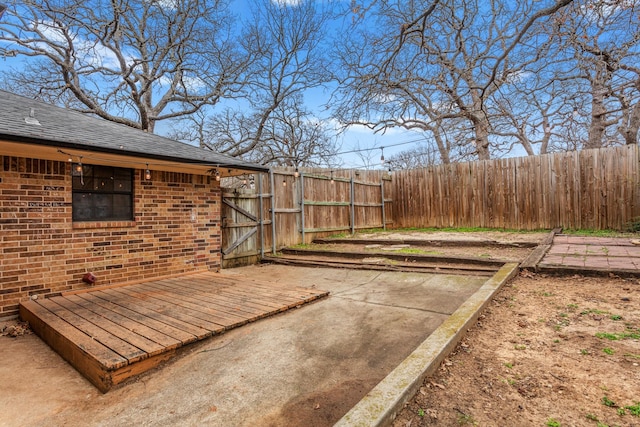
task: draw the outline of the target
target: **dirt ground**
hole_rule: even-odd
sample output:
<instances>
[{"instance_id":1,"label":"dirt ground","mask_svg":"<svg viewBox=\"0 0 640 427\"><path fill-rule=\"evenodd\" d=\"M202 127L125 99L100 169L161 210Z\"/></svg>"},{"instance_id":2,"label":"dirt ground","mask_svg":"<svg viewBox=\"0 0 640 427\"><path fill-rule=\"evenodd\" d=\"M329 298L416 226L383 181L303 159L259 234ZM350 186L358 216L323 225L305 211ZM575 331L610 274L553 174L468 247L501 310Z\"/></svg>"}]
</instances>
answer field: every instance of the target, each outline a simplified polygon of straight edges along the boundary
<instances>
[{"instance_id":1,"label":"dirt ground","mask_svg":"<svg viewBox=\"0 0 640 427\"><path fill-rule=\"evenodd\" d=\"M432 232L410 231L392 231L368 233L364 232L357 234L353 237L365 239L368 238L381 240L404 239L408 240L413 239L447 240L452 241L465 241L492 240L498 242L529 242L538 243L548 235L548 231L517 232L503 231L495 230L497 231L476 231L464 232L436 231Z\"/></svg>"},{"instance_id":2,"label":"dirt ground","mask_svg":"<svg viewBox=\"0 0 640 427\"><path fill-rule=\"evenodd\" d=\"M438 372L426 379L419 391L396 418L394 427L473 425L478 426L640 426L640 279L573 277L553 277L533 274L525 271L501 290L452 354L443 363Z\"/></svg>"}]
</instances>

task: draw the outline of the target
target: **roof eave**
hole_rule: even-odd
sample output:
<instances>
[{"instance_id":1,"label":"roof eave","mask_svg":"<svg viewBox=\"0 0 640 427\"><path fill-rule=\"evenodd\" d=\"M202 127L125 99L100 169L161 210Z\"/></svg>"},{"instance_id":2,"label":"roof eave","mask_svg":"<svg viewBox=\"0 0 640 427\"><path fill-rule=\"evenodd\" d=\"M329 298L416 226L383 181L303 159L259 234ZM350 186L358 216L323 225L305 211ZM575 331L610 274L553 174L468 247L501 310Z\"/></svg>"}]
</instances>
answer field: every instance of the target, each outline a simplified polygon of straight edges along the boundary
<instances>
[{"instance_id":1,"label":"roof eave","mask_svg":"<svg viewBox=\"0 0 640 427\"><path fill-rule=\"evenodd\" d=\"M260 172L268 172L271 168L255 164L246 164L243 162L216 162L206 159L200 160L196 159L148 153L126 150L120 150L57 140L44 139L1 133L0 134L0 140L4 140L23 143L39 145L52 146L58 148L64 148L74 150L79 150L118 155L125 155L138 158L145 159L168 161L194 165L201 165L222 168L231 168L245 171Z\"/></svg>"}]
</instances>

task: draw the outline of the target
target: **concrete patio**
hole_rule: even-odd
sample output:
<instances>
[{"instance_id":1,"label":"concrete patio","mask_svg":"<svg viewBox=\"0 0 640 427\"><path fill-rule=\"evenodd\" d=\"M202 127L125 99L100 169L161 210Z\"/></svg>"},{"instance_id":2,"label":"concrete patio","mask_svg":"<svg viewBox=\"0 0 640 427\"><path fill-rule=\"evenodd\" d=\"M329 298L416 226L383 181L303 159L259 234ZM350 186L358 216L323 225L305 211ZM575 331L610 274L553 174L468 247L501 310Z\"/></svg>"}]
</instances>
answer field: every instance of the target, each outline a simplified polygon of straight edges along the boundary
<instances>
[{"instance_id":1,"label":"concrete patio","mask_svg":"<svg viewBox=\"0 0 640 427\"><path fill-rule=\"evenodd\" d=\"M193 425L231 426L332 426L423 342L488 280L482 277L291 267L267 265L228 270L224 274L237 280L265 280L327 290L331 292L329 297L306 306L238 328L185 348L173 361L105 394L101 393L33 335L15 340L0 336L0 376L3 380L3 392L0 396L0 424L4 426L51 426L74 425L97 426L146 425L162 426Z\"/></svg>"}]
</instances>

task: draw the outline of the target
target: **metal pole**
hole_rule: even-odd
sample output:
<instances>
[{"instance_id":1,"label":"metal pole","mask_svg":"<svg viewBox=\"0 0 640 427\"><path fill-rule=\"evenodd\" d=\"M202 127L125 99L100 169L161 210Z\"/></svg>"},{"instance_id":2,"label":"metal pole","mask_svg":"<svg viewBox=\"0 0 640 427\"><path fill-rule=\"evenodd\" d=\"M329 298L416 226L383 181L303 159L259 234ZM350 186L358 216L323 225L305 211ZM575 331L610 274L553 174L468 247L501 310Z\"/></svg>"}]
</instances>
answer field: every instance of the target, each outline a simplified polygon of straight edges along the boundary
<instances>
[{"instance_id":1,"label":"metal pole","mask_svg":"<svg viewBox=\"0 0 640 427\"><path fill-rule=\"evenodd\" d=\"M275 186L273 170L270 167L269 172L270 179L271 201L271 211L272 233L272 253L275 254L276 252L276 224L275 201Z\"/></svg>"},{"instance_id":2,"label":"metal pole","mask_svg":"<svg viewBox=\"0 0 640 427\"><path fill-rule=\"evenodd\" d=\"M305 244L305 207L304 200L305 196L304 189L304 174L302 171L300 174L300 202L299 201L300 206L301 222L300 220L301 226L301 231L300 229L302 240L301 244Z\"/></svg>"},{"instance_id":3,"label":"metal pole","mask_svg":"<svg viewBox=\"0 0 640 427\"><path fill-rule=\"evenodd\" d=\"M384 179L381 178L381 191L382 203L381 201L382 209L382 216L383 230L386 230L386 222L385 203L384 183Z\"/></svg>"},{"instance_id":4,"label":"metal pole","mask_svg":"<svg viewBox=\"0 0 640 427\"><path fill-rule=\"evenodd\" d=\"M259 216L260 236L260 248L261 258L264 258L264 232L263 199L263 174L259 172L258 177L258 190L259 194L258 198L259 202L258 211Z\"/></svg>"},{"instance_id":5,"label":"metal pole","mask_svg":"<svg viewBox=\"0 0 640 427\"><path fill-rule=\"evenodd\" d=\"M354 235L355 233L355 198L354 181L353 174L352 172L350 183L350 214L351 230L351 234Z\"/></svg>"}]
</instances>

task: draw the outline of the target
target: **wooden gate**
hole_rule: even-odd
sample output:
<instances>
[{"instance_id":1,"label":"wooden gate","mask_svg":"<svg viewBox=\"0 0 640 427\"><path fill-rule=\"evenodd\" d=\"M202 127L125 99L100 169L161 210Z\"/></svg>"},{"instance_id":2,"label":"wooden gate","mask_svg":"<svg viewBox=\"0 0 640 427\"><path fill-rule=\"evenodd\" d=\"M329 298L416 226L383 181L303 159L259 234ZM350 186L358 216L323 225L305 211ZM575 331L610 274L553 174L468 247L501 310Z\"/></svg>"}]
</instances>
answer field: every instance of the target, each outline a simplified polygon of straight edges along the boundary
<instances>
[{"instance_id":1,"label":"wooden gate","mask_svg":"<svg viewBox=\"0 0 640 427\"><path fill-rule=\"evenodd\" d=\"M261 197L252 189L228 189L222 188L222 267L227 268L255 264L261 255L261 230L264 223L260 207Z\"/></svg>"},{"instance_id":2,"label":"wooden gate","mask_svg":"<svg viewBox=\"0 0 640 427\"><path fill-rule=\"evenodd\" d=\"M392 181L385 171L364 171L313 169L296 170L290 167L273 170L268 174L257 174L229 183L248 185L255 188L222 188L222 243L222 268L255 264L265 252L275 253L281 247L310 242L316 237L324 237L339 231L349 231L353 233L357 230L371 228L385 228L393 222L391 218L392 200L385 184Z\"/></svg>"}]
</instances>

